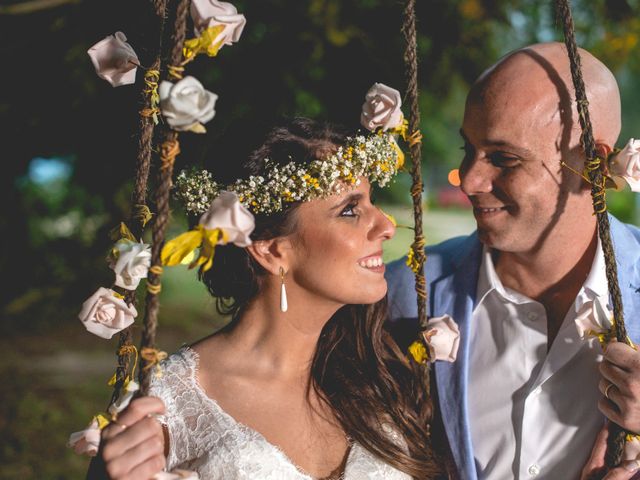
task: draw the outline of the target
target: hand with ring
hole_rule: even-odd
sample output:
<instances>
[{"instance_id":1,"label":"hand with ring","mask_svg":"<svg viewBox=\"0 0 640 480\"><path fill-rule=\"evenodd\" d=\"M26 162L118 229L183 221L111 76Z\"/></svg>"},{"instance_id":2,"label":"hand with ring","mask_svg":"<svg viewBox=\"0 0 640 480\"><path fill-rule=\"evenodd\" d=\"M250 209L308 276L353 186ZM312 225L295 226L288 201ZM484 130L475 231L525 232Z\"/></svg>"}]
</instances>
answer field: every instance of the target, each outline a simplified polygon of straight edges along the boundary
<instances>
[{"instance_id":1,"label":"hand with ring","mask_svg":"<svg viewBox=\"0 0 640 480\"><path fill-rule=\"evenodd\" d=\"M165 413L165 407L162 401L155 397L141 397L131 401L130 405L122 412L118 416L117 420L110 423L102 432L101 447L100 452L108 478L115 480L142 479L148 479L164 469L166 463L165 452L165 441L163 428L154 415Z\"/></svg>"},{"instance_id":2,"label":"hand with ring","mask_svg":"<svg viewBox=\"0 0 640 480\"><path fill-rule=\"evenodd\" d=\"M610 420L631 432L640 432L640 352L622 342L614 342L609 344L605 352L603 361L599 367L603 378L599 381L599 389L603 396L598 405L601 412Z\"/></svg>"}]
</instances>

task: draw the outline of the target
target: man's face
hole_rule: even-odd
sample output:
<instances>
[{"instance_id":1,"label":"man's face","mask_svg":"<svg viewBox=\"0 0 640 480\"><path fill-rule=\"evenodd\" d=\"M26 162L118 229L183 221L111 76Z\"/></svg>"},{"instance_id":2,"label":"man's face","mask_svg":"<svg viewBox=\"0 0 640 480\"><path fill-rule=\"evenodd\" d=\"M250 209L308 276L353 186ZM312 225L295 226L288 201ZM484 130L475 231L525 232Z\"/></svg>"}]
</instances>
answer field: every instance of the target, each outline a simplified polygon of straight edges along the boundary
<instances>
[{"instance_id":1,"label":"man's face","mask_svg":"<svg viewBox=\"0 0 640 480\"><path fill-rule=\"evenodd\" d=\"M557 113L532 99L531 95L494 94L472 98L467 103L461 133L465 142L465 155L460 167L461 187L472 203L480 240L487 245L498 250L508 252L532 252L542 244L551 230L559 223L568 195L568 187L579 188L579 177L569 178L562 172L560 148L561 126ZM550 110L549 116L543 112Z\"/></svg>"}]
</instances>

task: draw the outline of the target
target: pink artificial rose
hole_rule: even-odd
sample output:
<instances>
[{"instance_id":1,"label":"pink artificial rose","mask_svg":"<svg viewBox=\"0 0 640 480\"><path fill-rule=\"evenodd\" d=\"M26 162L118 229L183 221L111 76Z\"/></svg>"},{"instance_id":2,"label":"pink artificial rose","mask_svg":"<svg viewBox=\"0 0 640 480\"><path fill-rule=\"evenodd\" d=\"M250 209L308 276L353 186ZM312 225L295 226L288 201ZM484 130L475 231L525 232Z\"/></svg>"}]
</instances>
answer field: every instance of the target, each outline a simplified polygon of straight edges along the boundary
<instances>
[{"instance_id":1,"label":"pink artificial rose","mask_svg":"<svg viewBox=\"0 0 640 480\"><path fill-rule=\"evenodd\" d=\"M230 3L214 0L192 0L191 5L191 14L194 24L195 35L199 36L203 30L212 27L222 25L226 28L214 39L214 44L221 42L221 45L231 45L239 40L247 20L244 15L239 14L235 6Z\"/></svg>"},{"instance_id":2,"label":"pink artificial rose","mask_svg":"<svg viewBox=\"0 0 640 480\"><path fill-rule=\"evenodd\" d=\"M69 438L67 445L74 450L78 454L86 454L90 456L95 456L99 448L101 436L101 431L98 422L95 417L86 429L78 432L72 433Z\"/></svg>"},{"instance_id":3,"label":"pink artificial rose","mask_svg":"<svg viewBox=\"0 0 640 480\"><path fill-rule=\"evenodd\" d=\"M618 176L626 181L634 192L640 192L640 140L636 140L632 138L623 149L612 158L609 165L610 172L614 177L614 182Z\"/></svg>"},{"instance_id":4,"label":"pink artificial rose","mask_svg":"<svg viewBox=\"0 0 640 480\"><path fill-rule=\"evenodd\" d=\"M123 299L117 297L115 292L109 288L100 287L93 295L83 303L79 318L88 331L102 338L109 339L115 334L132 324L137 315L137 311L133 305L129 306Z\"/></svg>"},{"instance_id":5,"label":"pink artificial rose","mask_svg":"<svg viewBox=\"0 0 640 480\"><path fill-rule=\"evenodd\" d=\"M596 298L595 300L587 301L580 309L577 313L575 320L576 327L581 338L585 338L592 334L599 334L607 332L612 327L612 312L605 306L603 306L600 300Z\"/></svg>"},{"instance_id":6,"label":"pink artificial rose","mask_svg":"<svg viewBox=\"0 0 640 480\"><path fill-rule=\"evenodd\" d=\"M241 204L237 196L234 192L222 191L218 197L213 201L207 212L200 217L199 224L208 230L222 229L227 236L227 241L241 247L246 247L251 244L250 234L252 233L255 227L255 222L254 217L251 213L245 206Z\"/></svg>"},{"instance_id":7,"label":"pink artificial rose","mask_svg":"<svg viewBox=\"0 0 640 480\"><path fill-rule=\"evenodd\" d=\"M92 46L87 52L91 59L99 77L107 81L114 87L131 84L135 83L136 70L139 63L138 57L132 47L127 43L125 34L121 32L116 32L115 35L111 35Z\"/></svg>"},{"instance_id":8,"label":"pink artificial rose","mask_svg":"<svg viewBox=\"0 0 640 480\"><path fill-rule=\"evenodd\" d=\"M453 362L456 360L458 351L460 334L459 329L455 321L449 315L445 315L440 317L433 317L428 320L428 329L422 333L429 352L429 359L432 361L441 360L449 362Z\"/></svg>"},{"instance_id":9,"label":"pink artificial rose","mask_svg":"<svg viewBox=\"0 0 640 480\"><path fill-rule=\"evenodd\" d=\"M374 131L378 128L382 128L383 131L401 126L403 121L403 115L401 109L401 97L399 91L380 83L375 83L366 94L365 101L362 107L361 120L361 124L370 131Z\"/></svg>"},{"instance_id":10,"label":"pink artificial rose","mask_svg":"<svg viewBox=\"0 0 640 480\"><path fill-rule=\"evenodd\" d=\"M624 448L622 461L627 461L640 460L640 440L636 435L632 439L627 441Z\"/></svg>"}]
</instances>

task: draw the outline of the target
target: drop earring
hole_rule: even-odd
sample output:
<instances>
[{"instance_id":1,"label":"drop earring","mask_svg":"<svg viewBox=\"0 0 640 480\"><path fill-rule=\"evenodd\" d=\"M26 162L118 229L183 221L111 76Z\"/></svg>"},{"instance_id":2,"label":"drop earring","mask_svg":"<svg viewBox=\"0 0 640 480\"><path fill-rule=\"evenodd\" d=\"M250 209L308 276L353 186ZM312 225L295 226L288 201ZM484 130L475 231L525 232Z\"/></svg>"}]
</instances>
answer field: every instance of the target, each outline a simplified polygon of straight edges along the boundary
<instances>
[{"instance_id":1,"label":"drop earring","mask_svg":"<svg viewBox=\"0 0 640 480\"><path fill-rule=\"evenodd\" d=\"M280 308L282 312L286 312L288 309L288 304L286 291L284 278L285 274L283 267L280 267L279 271L281 279L280 305Z\"/></svg>"}]
</instances>

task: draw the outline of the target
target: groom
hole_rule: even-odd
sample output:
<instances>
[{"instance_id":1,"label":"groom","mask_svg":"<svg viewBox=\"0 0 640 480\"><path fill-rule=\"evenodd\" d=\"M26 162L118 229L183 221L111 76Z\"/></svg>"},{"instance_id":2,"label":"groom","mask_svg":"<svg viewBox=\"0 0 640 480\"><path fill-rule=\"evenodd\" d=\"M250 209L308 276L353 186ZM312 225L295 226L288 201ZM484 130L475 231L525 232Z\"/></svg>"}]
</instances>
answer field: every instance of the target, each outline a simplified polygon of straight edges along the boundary
<instances>
[{"instance_id":1,"label":"groom","mask_svg":"<svg viewBox=\"0 0 640 480\"><path fill-rule=\"evenodd\" d=\"M537 479L562 480L579 478L606 416L633 431L640 432L640 353L620 343L609 347L603 361L601 348L595 339L581 339L574 320L598 302L605 307L609 303L604 265L588 183L580 175L584 161L567 53L560 43L534 45L509 54L481 75L468 94L461 132L465 153L460 168L461 188L470 199L478 230L468 237L453 239L427 249L426 277L429 290L429 316L451 315L460 327L461 342L455 363L436 362L434 370L440 411L453 459L461 479ZM615 146L620 130L620 98L616 81L608 69L586 51L581 51L584 76L598 151L605 155ZM640 230L610 217L628 333L635 343L640 343ZM391 264L387 271L391 316L398 326L417 316L413 274L402 260ZM631 478L637 462L616 470L611 478ZM592 466L602 466L602 454L593 455Z\"/></svg>"}]
</instances>

